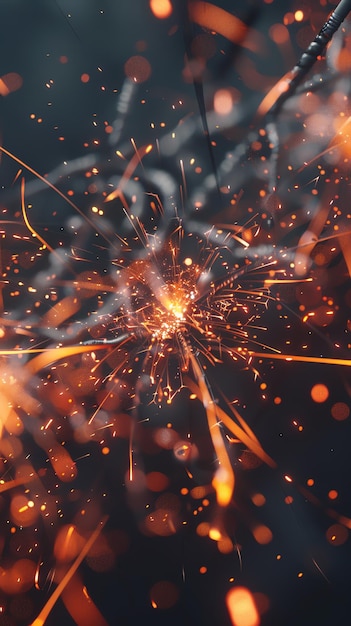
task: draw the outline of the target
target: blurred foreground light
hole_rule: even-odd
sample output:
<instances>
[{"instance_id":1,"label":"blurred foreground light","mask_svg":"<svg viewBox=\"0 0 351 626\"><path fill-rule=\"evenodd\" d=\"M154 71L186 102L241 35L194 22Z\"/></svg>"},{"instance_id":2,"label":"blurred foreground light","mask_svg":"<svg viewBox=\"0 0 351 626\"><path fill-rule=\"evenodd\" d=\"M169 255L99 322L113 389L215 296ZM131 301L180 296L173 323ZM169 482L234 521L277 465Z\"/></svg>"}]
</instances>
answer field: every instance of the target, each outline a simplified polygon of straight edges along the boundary
<instances>
[{"instance_id":1,"label":"blurred foreground light","mask_svg":"<svg viewBox=\"0 0 351 626\"><path fill-rule=\"evenodd\" d=\"M0 95L5 96L9 95L11 93L20 89L23 83L23 79L19 74L15 73L9 73L4 75L0 79Z\"/></svg>"},{"instance_id":2,"label":"blurred foreground light","mask_svg":"<svg viewBox=\"0 0 351 626\"><path fill-rule=\"evenodd\" d=\"M175 584L167 580L159 581L153 585L150 591L150 598L152 607L156 609L168 609L172 607L177 603L179 596L179 592L178 588Z\"/></svg>"},{"instance_id":3,"label":"blurred foreground light","mask_svg":"<svg viewBox=\"0 0 351 626\"><path fill-rule=\"evenodd\" d=\"M159 19L165 19L169 17L172 13L173 9L170 0L150 0L150 8L155 17Z\"/></svg>"},{"instance_id":4,"label":"blurred foreground light","mask_svg":"<svg viewBox=\"0 0 351 626\"><path fill-rule=\"evenodd\" d=\"M229 591L226 596L226 602L228 610L233 626L259 626L260 622L260 618L251 592L246 587L236 587Z\"/></svg>"},{"instance_id":5,"label":"blurred foreground light","mask_svg":"<svg viewBox=\"0 0 351 626\"><path fill-rule=\"evenodd\" d=\"M231 90L227 89L220 89L215 92L214 97L214 110L220 115L228 115L231 111L235 100L234 95Z\"/></svg>"},{"instance_id":6,"label":"blurred foreground light","mask_svg":"<svg viewBox=\"0 0 351 626\"><path fill-rule=\"evenodd\" d=\"M311 390L311 397L313 401L317 403L321 403L325 402L328 399L329 395L329 391L325 384L318 383L313 386Z\"/></svg>"}]
</instances>

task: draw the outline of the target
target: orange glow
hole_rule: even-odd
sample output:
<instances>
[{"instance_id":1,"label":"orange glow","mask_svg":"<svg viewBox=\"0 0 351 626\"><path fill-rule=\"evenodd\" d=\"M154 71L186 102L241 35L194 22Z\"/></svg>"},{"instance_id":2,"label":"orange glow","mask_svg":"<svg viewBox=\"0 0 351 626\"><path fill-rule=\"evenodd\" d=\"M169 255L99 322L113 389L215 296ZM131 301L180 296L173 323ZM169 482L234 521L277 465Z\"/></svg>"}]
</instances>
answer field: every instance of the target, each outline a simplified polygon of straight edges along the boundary
<instances>
[{"instance_id":1,"label":"orange glow","mask_svg":"<svg viewBox=\"0 0 351 626\"><path fill-rule=\"evenodd\" d=\"M219 541L222 539L222 535L219 529L215 527L212 527L209 531L209 537L214 541Z\"/></svg>"},{"instance_id":2,"label":"orange glow","mask_svg":"<svg viewBox=\"0 0 351 626\"><path fill-rule=\"evenodd\" d=\"M261 116L265 115L273 106L280 96L288 90L292 76L291 72L289 72L284 76L272 87L268 93L263 99L261 103L258 108L258 115Z\"/></svg>"},{"instance_id":3,"label":"orange glow","mask_svg":"<svg viewBox=\"0 0 351 626\"><path fill-rule=\"evenodd\" d=\"M164 537L174 535L177 531L178 518L176 512L165 508L160 508L147 515L144 523L147 534L156 535Z\"/></svg>"},{"instance_id":4,"label":"orange glow","mask_svg":"<svg viewBox=\"0 0 351 626\"><path fill-rule=\"evenodd\" d=\"M0 77L0 95L5 96L9 95L11 93L20 89L23 83L23 79L19 74L15 73L9 73Z\"/></svg>"},{"instance_id":5,"label":"orange glow","mask_svg":"<svg viewBox=\"0 0 351 626\"><path fill-rule=\"evenodd\" d=\"M337 490L330 490L328 494L329 499L334 500L338 498L338 494Z\"/></svg>"},{"instance_id":6,"label":"orange glow","mask_svg":"<svg viewBox=\"0 0 351 626\"><path fill-rule=\"evenodd\" d=\"M264 495L260 493L255 493L257 494L253 494L251 498L253 503L255 504L255 506L259 507L264 505L266 501L266 499Z\"/></svg>"},{"instance_id":7,"label":"orange glow","mask_svg":"<svg viewBox=\"0 0 351 626\"><path fill-rule=\"evenodd\" d=\"M28 559L19 559L8 568L0 567L0 589L5 593L10 595L22 593L29 590L34 584L36 566L34 562Z\"/></svg>"},{"instance_id":8,"label":"orange glow","mask_svg":"<svg viewBox=\"0 0 351 626\"><path fill-rule=\"evenodd\" d=\"M215 31L223 36L233 43L241 45L253 51L258 51L258 44L254 42L254 37L246 39L248 27L240 20L237 17L221 8L207 2L195 0L189 4L189 15L191 20L209 31ZM254 33L252 27L250 31L255 37L257 42L259 37L258 32Z\"/></svg>"},{"instance_id":9,"label":"orange glow","mask_svg":"<svg viewBox=\"0 0 351 626\"><path fill-rule=\"evenodd\" d=\"M257 610L252 593L246 587L235 587L228 592L226 596L226 603L233 626L259 626L260 622L260 617Z\"/></svg>"},{"instance_id":10,"label":"orange glow","mask_svg":"<svg viewBox=\"0 0 351 626\"><path fill-rule=\"evenodd\" d=\"M218 551L222 554L230 554L234 549L233 543L229 537L224 537L217 542Z\"/></svg>"},{"instance_id":11,"label":"orange glow","mask_svg":"<svg viewBox=\"0 0 351 626\"><path fill-rule=\"evenodd\" d=\"M196 529L196 532L199 536L204 537L209 536L209 534L211 530L210 524L207 522L203 522L199 524Z\"/></svg>"},{"instance_id":12,"label":"orange glow","mask_svg":"<svg viewBox=\"0 0 351 626\"><path fill-rule=\"evenodd\" d=\"M67 450L58 444L56 444L52 450L50 454L50 460L55 473L60 480L64 482L69 482L73 480L77 475L77 471L76 466L74 462L69 454Z\"/></svg>"},{"instance_id":13,"label":"orange glow","mask_svg":"<svg viewBox=\"0 0 351 626\"><path fill-rule=\"evenodd\" d=\"M107 516L101 520L84 545L81 551L49 598L37 617L34 620L30 626L43 626L53 607L65 589L89 551L101 532L107 520ZM102 626L101 622L97 622L98 626ZM104 621L103 626L106 626Z\"/></svg>"},{"instance_id":14,"label":"orange glow","mask_svg":"<svg viewBox=\"0 0 351 626\"><path fill-rule=\"evenodd\" d=\"M71 296L67 296L55 304L43 317L43 323L49 326L53 324L56 328L61 324L67 319L79 311L81 304L78 298Z\"/></svg>"},{"instance_id":15,"label":"orange glow","mask_svg":"<svg viewBox=\"0 0 351 626\"><path fill-rule=\"evenodd\" d=\"M351 367L351 359L339 359L335 358L307 356L287 354L267 353L250 352L249 354L258 358L270 359L297 362L314 363L335 365Z\"/></svg>"},{"instance_id":16,"label":"orange glow","mask_svg":"<svg viewBox=\"0 0 351 626\"><path fill-rule=\"evenodd\" d=\"M33 506L33 503L25 495L19 494L13 497L11 501L10 509L11 513L11 518L14 523L19 526L27 527L33 525L38 517L39 516L39 512L37 508Z\"/></svg>"},{"instance_id":17,"label":"orange glow","mask_svg":"<svg viewBox=\"0 0 351 626\"><path fill-rule=\"evenodd\" d=\"M326 532L326 537L328 541L331 545L338 546L342 545L348 540L349 536L349 531L344 525L340 524L332 524Z\"/></svg>"},{"instance_id":18,"label":"orange glow","mask_svg":"<svg viewBox=\"0 0 351 626\"><path fill-rule=\"evenodd\" d=\"M234 102L233 92L229 89L220 89L215 92L214 97L214 109L217 114L225 116L229 114L232 110Z\"/></svg>"},{"instance_id":19,"label":"orange glow","mask_svg":"<svg viewBox=\"0 0 351 626\"><path fill-rule=\"evenodd\" d=\"M153 585L150 591L150 597L151 603L154 608L165 609L169 609L177 603L179 596L179 591L177 586L173 583L169 581L164 580L158 582Z\"/></svg>"},{"instance_id":20,"label":"orange glow","mask_svg":"<svg viewBox=\"0 0 351 626\"><path fill-rule=\"evenodd\" d=\"M155 492L159 492L165 490L169 484L169 480L167 476L163 473L154 471L147 474L146 477L146 485L148 489Z\"/></svg>"},{"instance_id":21,"label":"orange glow","mask_svg":"<svg viewBox=\"0 0 351 626\"><path fill-rule=\"evenodd\" d=\"M329 395L329 391L326 385L320 383L315 385L314 385L311 390L311 397L315 403L322 403L326 401L328 399Z\"/></svg>"},{"instance_id":22,"label":"orange glow","mask_svg":"<svg viewBox=\"0 0 351 626\"><path fill-rule=\"evenodd\" d=\"M271 38L275 43L279 45L287 43L289 40L289 32L287 28L282 24L274 24L270 29L269 31Z\"/></svg>"},{"instance_id":23,"label":"orange glow","mask_svg":"<svg viewBox=\"0 0 351 626\"><path fill-rule=\"evenodd\" d=\"M66 608L78 626L109 626L89 595L87 590L78 574L75 574L71 579L69 585L63 590L62 599Z\"/></svg>"},{"instance_id":24,"label":"orange glow","mask_svg":"<svg viewBox=\"0 0 351 626\"><path fill-rule=\"evenodd\" d=\"M146 58L142 56L137 55L129 58L124 66L125 73L127 77L131 80L136 83L141 83L146 81L150 77L151 73L151 66L149 62Z\"/></svg>"},{"instance_id":25,"label":"orange glow","mask_svg":"<svg viewBox=\"0 0 351 626\"><path fill-rule=\"evenodd\" d=\"M263 525L259 525L252 529L252 531L253 535L256 541L261 545L265 545L271 542L273 538L273 535L271 531L267 526Z\"/></svg>"},{"instance_id":26,"label":"orange glow","mask_svg":"<svg viewBox=\"0 0 351 626\"><path fill-rule=\"evenodd\" d=\"M150 0L150 8L155 17L159 19L164 19L168 18L172 14L173 8L170 0Z\"/></svg>"},{"instance_id":27,"label":"orange glow","mask_svg":"<svg viewBox=\"0 0 351 626\"><path fill-rule=\"evenodd\" d=\"M73 525L65 525L58 531L55 542L54 549L54 555L59 562L70 562L76 557L84 545L85 541L78 533L76 527Z\"/></svg>"},{"instance_id":28,"label":"orange glow","mask_svg":"<svg viewBox=\"0 0 351 626\"><path fill-rule=\"evenodd\" d=\"M348 418L350 414L350 410L347 404L343 402L337 402L332 406L331 413L333 418L338 421L342 421Z\"/></svg>"},{"instance_id":29,"label":"orange glow","mask_svg":"<svg viewBox=\"0 0 351 626\"><path fill-rule=\"evenodd\" d=\"M219 506L227 506L231 500L234 489L235 477L218 421L218 412L210 394L199 363L192 351L190 349L188 356L193 370L194 376L199 386L199 395L202 399L203 405L206 411L208 425L214 449L218 459L218 467L215 473L212 481L212 485L215 490Z\"/></svg>"}]
</instances>

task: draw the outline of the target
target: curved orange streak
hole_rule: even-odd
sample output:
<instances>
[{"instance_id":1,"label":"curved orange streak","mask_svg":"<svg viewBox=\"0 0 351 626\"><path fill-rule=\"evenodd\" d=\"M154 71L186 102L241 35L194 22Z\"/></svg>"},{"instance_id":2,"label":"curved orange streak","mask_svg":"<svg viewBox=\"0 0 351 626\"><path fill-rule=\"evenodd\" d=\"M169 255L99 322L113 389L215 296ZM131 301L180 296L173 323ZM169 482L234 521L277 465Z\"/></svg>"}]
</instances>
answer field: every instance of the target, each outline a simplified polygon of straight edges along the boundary
<instances>
[{"instance_id":1,"label":"curved orange streak","mask_svg":"<svg viewBox=\"0 0 351 626\"><path fill-rule=\"evenodd\" d=\"M189 3L189 16L191 20L206 29L217 32L233 43L238 44L256 53L259 48L256 42L252 39L246 40L248 29L247 25L234 15L208 2L197 0ZM255 33L255 38L259 37L259 33ZM252 30L249 32L252 34Z\"/></svg>"}]
</instances>

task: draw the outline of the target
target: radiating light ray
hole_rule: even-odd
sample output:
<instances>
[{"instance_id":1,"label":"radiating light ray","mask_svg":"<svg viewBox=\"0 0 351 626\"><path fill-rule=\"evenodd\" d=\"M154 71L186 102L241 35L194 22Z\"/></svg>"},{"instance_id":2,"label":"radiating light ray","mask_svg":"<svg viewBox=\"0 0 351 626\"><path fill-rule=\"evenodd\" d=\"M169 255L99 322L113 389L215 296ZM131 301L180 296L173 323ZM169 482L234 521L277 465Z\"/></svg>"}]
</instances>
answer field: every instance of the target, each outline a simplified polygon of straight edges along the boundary
<instances>
[{"instance_id":1,"label":"radiating light ray","mask_svg":"<svg viewBox=\"0 0 351 626\"><path fill-rule=\"evenodd\" d=\"M261 353L249 351L250 356L261 359L268 359L281 360L289 362L300 362L320 364L328 365L347 366L351 366L351 359L343 359L324 357L320 357L297 355L287 354L265 353Z\"/></svg>"},{"instance_id":2,"label":"radiating light ray","mask_svg":"<svg viewBox=\"0 0 351 626\"><path fill-rule=\"evenodd\" d=\"M217 419L217 408L207 385L204 373L191 349L189 349L189 358L201 396L202 402L206 412L209 430L218 462L218 467L215 472L212 484L215 490L218 504L223 507L229 504L233 494L235 482L234 472L232 466L220 428L220 425Z\"/></svg>"},{"instance_id":3,"label":"radiating light ray","mask_svg":"<svg viewBox=\"0 0 351 626\"><path fill-rule=\"evenodd\" d=\"M17 356L20 358L24 355L33 355L31 354L39 355L26 363L26 370L32 374L38 373L42 369L58 360L63 359L67 357L89 352L92 352L92 345L77 345L73 346L50 348L42 348L34 349L28 348L8 350L0 350L0 356ZM106 349L107 344L100 344L98 345L94 345L94 350Z\"/></svg>"},{"instance_id":4,"label":"radiating light ray","mask_svg":"<svg viewBox=\"0 0 351 626\"><path fill-rule=\"evenodd\" d=\"M263 450L256 437L251 435L251 430L240 415L240 420L242 427L238 426L228 414L216 403L215 409L216 411L217 423L218 425L221 421L229 431L240 441L270 467L275 468L277 463ZM185 380L187 386L197 397L202 398L202 389L187 376ZM235 410L233 406L229 406L237 419L239 419L239 413Z\"/></svg>"}]
</instances>

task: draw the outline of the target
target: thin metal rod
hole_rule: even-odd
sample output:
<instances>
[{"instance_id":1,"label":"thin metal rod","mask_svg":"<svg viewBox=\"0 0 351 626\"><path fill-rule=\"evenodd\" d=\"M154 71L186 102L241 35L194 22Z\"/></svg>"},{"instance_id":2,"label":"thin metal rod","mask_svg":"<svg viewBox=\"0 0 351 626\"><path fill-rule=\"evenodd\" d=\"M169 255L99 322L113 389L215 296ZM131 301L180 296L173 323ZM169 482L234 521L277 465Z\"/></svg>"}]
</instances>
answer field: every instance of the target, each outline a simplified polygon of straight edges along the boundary
<instances>
[{"instance_id":1,"label":"thin metal rod","mask_svg":"<svg viewBox=\"0 0 351 626\"><path fill-rule=\"evenodd\" d=\"M300 58L298 62L292 70L290 74L288 87L277 99L268 112L268 115L276 115L286 100L290 98L295 92L298 86L319 57L324 51L327 45L342 23L351 11L351 0L341 0L324 25L316 37L310 44Z\"/></svg>"}]
</instances>

